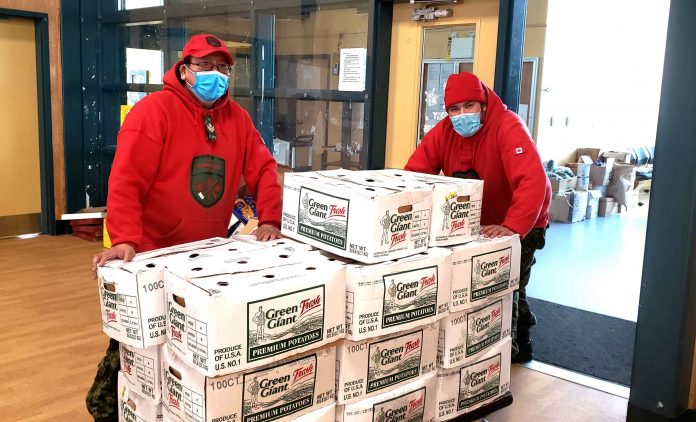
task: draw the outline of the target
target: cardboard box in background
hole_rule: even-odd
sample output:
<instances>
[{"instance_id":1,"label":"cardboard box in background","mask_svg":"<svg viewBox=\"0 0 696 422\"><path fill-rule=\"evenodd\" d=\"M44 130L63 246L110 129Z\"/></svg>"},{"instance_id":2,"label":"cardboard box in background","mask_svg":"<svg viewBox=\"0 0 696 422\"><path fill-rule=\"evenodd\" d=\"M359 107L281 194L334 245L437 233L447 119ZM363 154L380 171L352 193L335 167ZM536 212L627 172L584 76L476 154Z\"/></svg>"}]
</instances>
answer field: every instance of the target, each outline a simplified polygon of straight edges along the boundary
<instances>
[{"instance_id":1,"label":"cardboard box in background","mask_svg":"<svg viewBox=\"0 0 696 422\"><path fill-rule=\"evenodd\" d=\"M287 174L285 179L283 209L282 234L344 257L371 264L404 257L427 250L428 245L432 199L432 186L420 183L411 183L385 176L379 179L367 178L361 185L338 175L354 173L342 170L336 171L295 173Z\"/></svg>"},{"instance_id":2,"label":"cardboard box in background","mask_svg":"<svg viewBox=\"0 0 696 422\"><path fill-rule=\"evenodd\" d=\"M167 345L188 364L207 376L223 375L266 364L331 343L345 336L346 267L342 264L321 259L316 252L299 251L295 253L277 248L269 248L240 255L236 258L216 262L211 259L197 262L195 267L170 265L166 270L167 332ZM229 329L233 323L238 329Z\"/></svg>"},{"instance_id":3,"label":"cardboard box in background","mask_svg":"<svg viewBox=\"0 0 696 422\"><path fill-rule=\"evenodd\" d=\"M434 374L379 395L351 404L337 406L336 417L336 422L376 422L403 421L434 422L437 410L437 404L435 400L437 393L435 388L436 384L436 378Z\"/></svg>"},{"instance_id":4,"label":"cardboard box in background","mask_svg":"<svg viewBox=\"0 0 696 422\"><path fill-rule=\"evenodd\" d=\"M452 253L452 278L450 295L450 312L458 312L476 307L493 299L508 294L519 287L521 246L519 236L515 235L491 239L484 238L462 245L451 247Z\"/></svg>"},{"instance_id":5,"label":"cardboard box in background","mask_svg":"<svg viewBox=\"0 0 696 422\"><path fill-rule=\"evenodd\" d=\"M608 186L610 182L611 178L611 172L612 172L615 160L614 158L607 158L605 163L601 166L592 165L590 169L590 189L596 189L601 186Z\"/></svg>"},{"instance_id":6,"label":"cardboard box in background","mask_svg":"<svg viewBox=\"0 0 696 422\"><path fill-rule=\"evenodd\" d=\"M595 162L600 159L600 158L602 154L603 150L599 148L578 148L577 151L576 156L578 161L580 162L580 157L584 156L588 156L591 158L592 162Z\"/></svg>"},{"instance_id":7,"label":"cardboard box in background","mask_svg":"<svg viewBox=\"0 0 696 422\"><path fill-rule=\"evenodd\" d=\"M345 312L346 330L346 338L356 341L383 335L393 334L438 321L448 314L452 271L452 251L444 248L430 248L425 252L404 258L371 265L352 264L347 266L346 272L345 293L346 306L341 310Z\"/></svg>"},{"instance_id":8,"label":"cardboard box in background","mask_svg":"<svg viewBox=\"0 0 696 422\"><path fill-rule=\"evenodd\" d=\"M152 422L162 421L162 406L159 401L155 403L141 396L131 389L122 371L119 371L117 384L118 414L118 420L126 422L131 421L154 421Z\"/></svg>"},{"instance_id":9,"label":"cardboard box in background","mask_svg":"<svg viewBox=\"0 0 696 422\"><path fill-rule=\"evenodd\" d=\"M602 197L601 191L597 190L588 190L588 201L585 218L590 219L594 218L598 216L599 206L599 202Z\"/></svg>"},{"instance_id":10,"label":"cardboard box in background","mask_svg":"<svg viewBox=\"0 0 696 422\"><path fill-rule=\"evenodd\" d=\"M162 389L161 384L161 356L160 352L161 346L153 346L146 349L135 348L127 345L124 343L120 343L120 372L125 378L131 390L137 393L155 404L160 402Z\"/></svg>"},{"instance_id":11,"label":"cardboard box in background","mask_svg":"<svg viewBox=\"0 0 696 422\"><path fill-rule=\"evenodd\" d=\"M598 212L598 216L603 217L617 212L617 204L614 199L615 198L609 197L603 197L599 199Z\"/></svg>"},{"instance_id":12,"label":"cardboard box in background","mask_svg":"<svg viewBox=\"0 0 696 422\"><path fill-rule=\"evenodd\" d=\"M460 312L452 313L440 322L440 335L438 345L438 365L443 368L454 368L473 361L490 349L505 341L511 334L512 305L513 293L510 293L472 309Z\"/></svg>"},{"instance_id":13,"label":"cardboard box in background","mask_svg":"<svg viewBox=\"0 0 696 422\"><path fill-rule=\"evenodd\" d=\"M295 420L299 417L335 403L335 347L320 349L294 356L271 365L262 366L245 371L218 377L207 377L180 359L168 346L164 345L162 349L163 409L168 419L184 421L271 421L283 422Z\"/></svg>"},{"instance_id":14,"label":"cardboard box in background","mask_svg":"<svg viewBox=\"0 0 696 422\"><path fill-rule=\"evenodd\" d=\"M577 183L577 177L571 177L571 178L556 180L558 179L550 179L552 191L552 193L563 193L567 191L572 191L575 187Z\"/></svg>"},{"instance_id":15,"label":"cardboard box in background","mask_svg":"<svg viewBox=\"0 0 696 422\"><path fill-rule=\"evenodd\" d=\"M623 151L608 151L604 152L602 156L606 159L611 158L615 158L617 164L619 163L626 164L630 164L631 162L632 153Z\"/></svg>"},{"instance_id":16,"label":"cardboard box in background","mask_svg":"<svg viewBox=\"0 0 696 422\"><path fill-rule=\"evenodd\" d=\"M549 213L550 220L565 223L573 223L581 221L585 218L588 198L588 191L571 191L563 194L553 195Z\"/></svg>"},{"instance_id":17,"label":"cardboard box in background","mask_svg":"<svg viewBox=\"0 0 696 422\"><path fill-rule=\"evenodd\" d=\"M576 187L577 190L587 190L589 187L589 180L591 164L583 163L567 163L565 166L569 168L573 171L577 178Z\"/></svg>"},{"instance_id":18,"label":"cardboard box in background","mask_svg":"<svg viewBox=\"0 0 696 422\"><path fill-rule=\"evenodd\" d=\"M511 339L507 339L497 347L493 349L474 362L452 369L438 368L436 395L437 421L445 421L472 411L481 407L499 398L508 392L510 388L511 346Z\"/></svg>"},{"instance_id":19,"label":"cardboard box in background","mask_svg":"<svg viewBox=\"0 0 696 422\"><path fill-rule=\"evenodd\" d=\"M339 404L350 404L388 391L425 376L433 374L436 368L439 326L437 322L414 330L405 331L398 334L367 339L359 342L344 340L337 343L337 400Z\"/></svg>"}]
</instances>

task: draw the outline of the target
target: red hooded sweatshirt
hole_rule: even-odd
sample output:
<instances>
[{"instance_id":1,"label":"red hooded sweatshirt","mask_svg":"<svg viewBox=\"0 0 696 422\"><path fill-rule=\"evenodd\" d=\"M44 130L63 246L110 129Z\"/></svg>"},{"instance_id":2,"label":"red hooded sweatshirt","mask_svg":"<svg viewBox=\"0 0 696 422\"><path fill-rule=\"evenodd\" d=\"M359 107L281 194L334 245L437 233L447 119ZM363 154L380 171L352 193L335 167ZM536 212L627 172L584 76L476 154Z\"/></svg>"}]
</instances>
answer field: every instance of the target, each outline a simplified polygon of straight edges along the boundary
<instances>
[{"instance_id":1,"label":"red hooded sweatshirt","mask_svg":"<svg viewBox=\"0 0 696 422\"><path fill-rule=\"evenodd\" d=\"M180 61L164 75L164 90L148 95L135 105L126 118L118 136L116 153L110 175L107 205L107 228L113 244L130 243L140 252L203 239L215 236L225 236L234 206L238 186L242 175L258 205L259 225L268 224L280 227L281 203L281 192L276 173L276 162L262 141L247 112L225 95L209 109L204 109L185 87L179 77ZM203 115L211 116L217 140L213 142L207 139Z\"/></svg>"},{"instance_id":2,"label":"red hooded sweatshirt","mask_svg":"<svg viewBox=\"0 0 696 422\"><path fill-rule=\"evenodd\" d=\"M406 170L437 175L441 171L447 176L452 176L456 172L476 171L484 184L481 220L481 225L502 225L524 237L534 228L547 227L551 189L538 152L523 121L505 106L497 95L485 85L481 84L487 95L487 109L481 129L471 137L465 138L455 132L449 118L445 118L427 133L405 167Z\"/></svg>"}]
</instances>

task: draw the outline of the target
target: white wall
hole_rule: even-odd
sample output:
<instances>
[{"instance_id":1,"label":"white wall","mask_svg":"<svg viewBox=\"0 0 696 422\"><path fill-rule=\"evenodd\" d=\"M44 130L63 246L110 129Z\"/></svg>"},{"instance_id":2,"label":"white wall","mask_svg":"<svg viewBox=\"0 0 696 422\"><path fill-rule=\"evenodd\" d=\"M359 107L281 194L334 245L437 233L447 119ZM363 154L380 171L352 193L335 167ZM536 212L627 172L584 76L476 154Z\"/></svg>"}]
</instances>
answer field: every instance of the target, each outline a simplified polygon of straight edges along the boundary
<instances>
[{"instance_id":1,"label":"white wall","mask_svg":"<svg viewBox=\"0 0 696 422\"><path fill-rule=\"evenodd\" d=\"M574 150L579 147L597 147L611 149L626 147L654 145L656 131L669 5L669 0L584 0L580 2L570 2L566 0L549 0L544 64L538 128L538 145L543 159L554 158L561 163L574 158Z\"/></svg>"}]
</instances>

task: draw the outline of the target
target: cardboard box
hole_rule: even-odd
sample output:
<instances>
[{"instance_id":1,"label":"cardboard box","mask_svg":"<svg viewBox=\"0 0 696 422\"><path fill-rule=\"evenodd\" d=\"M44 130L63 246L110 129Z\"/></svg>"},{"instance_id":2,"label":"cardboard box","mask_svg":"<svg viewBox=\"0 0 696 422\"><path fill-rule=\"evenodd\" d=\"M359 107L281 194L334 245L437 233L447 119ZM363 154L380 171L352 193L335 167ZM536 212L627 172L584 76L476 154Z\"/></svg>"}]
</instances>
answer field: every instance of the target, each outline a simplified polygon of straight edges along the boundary
<instances>
[{"instance_id":1,"label":"cardboard box","mask_svg":"<svg viewBox=\"0 0 696 422\"><path fill-rule=\"evenodd\" d=\"M575 175L579 178L589 177L590 173L591 164L582 163L567 163L565 166L571 169Z\"/></svg>"},{"instance_id":2,"label":"cardboard box","mask_svg":"<svg viewBox=\"0 0 696 422\"><path fill-rule=\"evenodd\" d=\"M578 163L591 164L592 164L597 160L593 160L590 156L586 155L582 155L578 157Z\"/></svg>"},{"instance_id":3,"label":"cardboard box","mask_svg":"<svg viewBox=\"0 0 696 422\"><path fill-rule=\"evenodd\" d=\"M439 366L443 368L452 368L472 362L485 353L505 341L511 334L512 299L513 292L475 308L451 314L440 322L440 333L437 358Z\"/></svg>"},{"instance_id":4,"label":"cardboard box","mask_svg":"<svg viewBox=\"0 0 696 422\"><path fill-rule=\"evenodd\" d=\"M411 382L418 378L434 373L436 369L436 359L438 343L438 324L434 323L420 328L388 336L373 338L357 342L346 340L340 341L337 346L337 399L339 404L349 404L380 394Z\"/></svg>"},{"instance_id":5,"label":"cardboard box","mask_svg":"<svg viewBox=\"0 0 696 422\"><path fill-rule=\"evenodd\" d=\"M335 422L336 412L336 405L337 404L333 403L329 405L299 417L292 420L295 422Z\"/></svg>"},{"instance_id":6,"label":"cardboard box","mask_svg":"<svg viewBox=\"0 0 696 422\"><path fill-rule=\"evenodd\" d=\"M203 375L180 359L168 346L163 345L163 406L166 416L172 420L204 422L223 421L290 421L304 415L335 403L335 348L331 347L299 355L276 363L233 374L211 378Z\"/></svg>"},{"instance_id":7,"label":"cardboard box","mask_svg":"<svg viewBox=\"0 0 696 422\"><path fill-rule=\"evenodd\" d=\"M610 182L612 169L613 169L615 158L607 158L605 163L601 166L592 165L590 168L590 189L596 189L601 186L608 186Z\"/></svg>"},{"instance_id":8,"label":"cardboard box","mask_svg":"<svg viewBox=\"0 0 696 422\"><path fill-rule=\"evenodd\" d=\"M98 281L103 331L111 338L134 347L145 348L166 342L165 306L164 297L164 269L168 256L186 251L201 250L230 243L230 240L222 238L204 240L134 255L133 261L124 264L122 260L109 261L102 267L98 268Z\"/></svg>"},{"instance_id":9,"label":"cardboard box","mask_svg":"<svg viewBox=\"0 0 696 422\"><path fill-rule=\"evenodd\" d=\"M483 195L483 180L463 179L450 177L429 175L394 169L376 171L379 173L398 178L405 181L415 181L433 186L433 198L430 228L429 246L447 246L464 243L475 240L479 237L482 196Z\"/></svg>"},{"instance_id":10,"label":"cardboard box","mask_svg":"<svg viewBox=\"0 0 696 422\"><path fill-rule=\"evenodd\" d=\"M624 151L625 152L610 151L604 152L602 156L606 159L611 158L615 158L615 163L630 164L631 162L632 153Z\"/></svg>"},{"instance_id":11,"label":"cardboard box","mask_svg":"<svg viewBox=\"0 0 696 422\"><path fill-rule=\"evenodd\" d=\"M458 312L476 307L491 299L503 296L518 288L519 284L520 260L521 247L518 235L514 235L492 239L483 238L467 244L452 247L452 277L450 297L450 312Z\"/></svg>"},{"instance_id":12,"label":"cardboard box","mask_svg":"<svg viewBox=\"0 0 696 422\"><path fill-rule=\"evenodd\" d=\"M551 187L553 193L563 193L567 191L574 190L577 183L577 177L571 177L566 179L554 179L550 178Z\"/></svg>"},{"instance_id":13,"label":"cardboard box","mask_svg":"<svg viewBox=\"0 0 696 422\"><path fill-rule=\"evenodd\" d=\"M120 374L124 376L130 389L146 399L156 404L160 402L161 398L161 357L160 352L161 346L153 346L146 349L140 349L129 346L124 343L119 343L120 359Z\"/></svg>"},{"instance_id":14,"label":"cardboard box","mask_svg":"<svg viewBox=\"0 0 696 422\"><path fill-rule=\"evenodd\" d=\"M203 261L196 263L197 267L171 266L166 271L167 345L185 361L203 374L210 376L222 375L274 362L343 338L345 334L345 297L346 265L319 259L314 253L298 252L294 256L291 252L271 248L246 254L243 258L224 262ZM302 263L294 263L298 258Z\"/></svg>"},{"instance_id":15,"label":"cardboard box","mask_svg":"<svg viewBox=\"0 0 696 422\"><path fill-rule=\"evenodd\" d=\"M550 208L549 215L550 220L565 223L574 223L584 220L586 212L588 197L587 191L573 191L553 196Z\"/></svg>"},{"instance_id":16,"label":"cardboard box","mask_svg":"<svg viewBox=\"0 0 696 422\"><path fill-rule=\"evenodd\" d=\"M437 409L435 400L436 394L435 386L436 382L435 376L431 375L382 394L351 404L337 406L336 417L336 422L416 421L421 422L434 422Z\"/></svg>"},{"instance_id":17,"label":"cardboard box","mask_svg":"<svg viewBox=\"0 0 696 422\"><path fill-rule=\"evenodd\" d=\"M614 198L608 197L603 197L599 199L598 212L598 216L603 217L617 212L617 205Z\"/></svg>"},{"instance_id":18,"label":"cardboard box","mask_svg":"<svg viewBox=\"0 0 696 422\"><path fill-rule=\"evenodd\" d=\"M263 242L262 241L258 241L255 235L234 235L229 238L232 240L250 243L265 248L279 247L289 251L313 251L316 249L310 245L287 238L276 239Z\"/></svg>"},{"instance_id":19,"label":"cardboard box","mask_svg":"<svg viewBox=\"0 0 696 422\"><path fill-rule=\"evenodd\" d=\"M594 218L598 216L600 198L602 198L602 193L598 190L588 190L588 201L585 218L590 219Z\"/></svg>"},{"instance_id":20,"label":"cardboard box","mask_svg":"<svg viewBox=\"0 0 696 422\"><path fill-rule=\"evenodd\" d=\"M595 162L599 160L603 151L602 149L598 148L578 148L576 153L576 157L580 163L580 157L584 156L588 156L591 158L592 162Z\"/></svg>"},{"instance_id":21,"label":"cardboard box","mask_svg":"<svg viewBox=\"0 0 696 422\"><path fill-rule=\"evenodd\" d=\"M154 403L138 394L131 388L122 371L119 371L117 384L118 412L118 421L131 422L150 421L155 422L163 420L162 410L162 406L159 401Z\"/></svg>"},{"instance_id":22,"label":"cardboard box","mask_svg":"<svg viewBox=\"0 0 696 422\"><path fill-rule=\"evenodd\" d=\"M356 341L408 330L437 321L447 315L449 308L451 265L451 251L443 248L430 248L427 252L409 257L374 265L347 265L346 270L346 338Z\"/></svg>"},{"instance_id":23,"label":"cardboard box","mask_svg":"<svg viewBox=\"0 0 696 422\"><path fill-rule=\"evenodd\" d=\"M375 263L407 256L427 250L432 196L432 187L422 184L411 184L385 177L380 186L345 181L316 172L288 173L285 177L282 229L284 235L344 257L367 263Z\"/></svg>"},{"instance_id":24,"label":"cardboard box","mask_svg":"<svg viewBox=\"0 0 696 422\"><path fill-rule=\"evenodd\" d=\"M460 367L452 369L439 368L437 375L437 421L445 421L463 415L479 408L499 398L508 392L510 387L511 345L511 339L506 339L503 343L488 352L478 360Z\"/></svg>"},{"instance_id":25,"label":"cardboard box","mask_svg":"<svg viewBox=\"0 0 696 422\"><path fill-rule=\"evenodd\" d=\"M572 170L576 176L577 180L575 189L580 190L585 190L589 189L590 172L591 164L581 163L569 163L565 165Z\"/></svg>"},{"instance_id":26,"label":"cardboard box","mask_svg":"<svg viewBox=\"0 0 696 422\"><path fill-rule=\"evenodd\" d=\"M601 193L601 197L605 197L607 196L607 192L608 186L599 186L594 188L591 190L595 190Z\"/></svg>"}]
</instances>

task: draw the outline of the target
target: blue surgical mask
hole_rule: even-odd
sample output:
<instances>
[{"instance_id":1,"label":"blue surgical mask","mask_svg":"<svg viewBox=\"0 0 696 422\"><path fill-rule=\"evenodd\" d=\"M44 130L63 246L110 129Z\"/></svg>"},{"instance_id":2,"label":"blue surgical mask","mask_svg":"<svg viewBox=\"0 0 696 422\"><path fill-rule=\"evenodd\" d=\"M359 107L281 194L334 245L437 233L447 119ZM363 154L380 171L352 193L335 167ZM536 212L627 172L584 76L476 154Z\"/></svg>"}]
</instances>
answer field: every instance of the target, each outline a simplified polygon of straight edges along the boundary
<instances>
[{"instance_id":1,"label":"blue surgical mask","mask_svg":"<svg viewBox=\"0 0 696 422\"><path fill-rule=\"evenodd\" d=\"M212 71L205 71L193 72L187 67L194 75L195 81L194 85L189 85L194 94L201 100L207 102L214 102L224 95L228 88L228 84L229 76L214 70Z\"/></svg>"},{"instance_id":2,"label":"blue surgical mask","mask_svg":"<svg viewBox=\"0 0 696 422\"><path fill-rule=\"evenodd\" d=\"M451 122L454 129L457 133L463 137L470 137L477 133L482 126L480 119L480 112L474 113L464 113L450 117Z\"/></svg>"}]
</instances>

